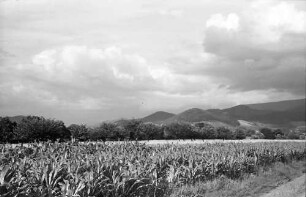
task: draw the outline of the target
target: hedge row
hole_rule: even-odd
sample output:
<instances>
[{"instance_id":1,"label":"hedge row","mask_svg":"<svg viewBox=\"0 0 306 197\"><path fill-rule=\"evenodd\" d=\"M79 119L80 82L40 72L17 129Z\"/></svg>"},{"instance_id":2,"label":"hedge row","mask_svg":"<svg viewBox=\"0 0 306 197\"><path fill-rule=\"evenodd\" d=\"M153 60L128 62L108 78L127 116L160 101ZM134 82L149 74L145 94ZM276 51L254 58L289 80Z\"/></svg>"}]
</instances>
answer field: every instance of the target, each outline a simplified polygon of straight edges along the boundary
<instances>
[{"instance_id":1,"label":"hedge row","mask_svg":"<svg viewBox=\"0 0 306 197\"><path fill-rule=\"evenodd\" d=\"M85 125L81 125L73 124L67 127L65 125L62 121L50 119L46 119L43 117L31 116L27 116L17 123L10 121L8 117L0 118L0 143L24 143L38 141L54 141L58 140L63 141L67 141L71 139L75 139L81 141L85 141L90 140L95 141L116 140L149 140L172 139L243 139L247 138L260 139L280 139L284 138L294 139L305 138L305 132L295 131L285 133L285 132L279 129L273 130L267 128L263 128L259 131L249 130L239 127L232 129L221 127L216 128L204 122L194 124L181 122L176 122L165 125L159 125L151 123L144 123L141 121L136 119L130 120L121 120L116 123L108 122L104 122L97 126L93 127L88 127Z\"/></svg>"}]
</instances>

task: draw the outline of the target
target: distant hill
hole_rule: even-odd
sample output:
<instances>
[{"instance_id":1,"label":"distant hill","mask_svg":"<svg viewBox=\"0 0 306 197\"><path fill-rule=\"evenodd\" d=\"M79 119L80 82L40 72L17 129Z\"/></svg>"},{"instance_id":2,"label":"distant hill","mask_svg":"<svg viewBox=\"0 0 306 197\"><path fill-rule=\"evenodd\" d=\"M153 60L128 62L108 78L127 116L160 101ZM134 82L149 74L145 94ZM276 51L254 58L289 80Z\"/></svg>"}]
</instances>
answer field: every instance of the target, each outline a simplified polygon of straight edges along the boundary
<instances>
[{"instance_id":1,"label":"distant hill","mask_svg":"<svg viewBox=\"0 0 306 197\"><path fill-rule=\"evenodd\" d=\"M226 109L224 109L229 116L236 119L241 120L254 121L263 123L268 124L273 124L285 126L290 126L292 122L296 122L305 121L305 102L292 102L292 106L289 105L289 101L285 101L285 107L278 106L281 102L276 103L272 103L256 104L252 105L252 108L247 105L241 105Z\"/></svg>"},{"instance_id":2,"label":"distant hill","mask_svg":"<svg viewBox=\"0 0 306 197\"><path fill-rule=\"evenodd\" d=\"M210 121L218 121L226 123L232 125L237 125L239 124L237 120L231 118L231 117L224 114L219 110L204 110L196 108L192 108L174 116L166 120L165 119L165 123L177 122L180 121L191 122Z\"/></svg>"},{"instance_id":3,"label":"distant hill","mask_svg":"<svg viewBox=\"0 0 306 197\"><path fill-rule=\"evenodd\" d=\"M175 114L167 112L161 111L157 111L159 112L156 112L141 119L143 122L147 122L158 123L166 120L174 116L175 116Z\"/></svg>"},{"instance_id":4,"label":"distant hill","mask_svg":"<svg viewBox=\"0 0 306 197\"><path fill-rule=\"evenodd\" d=\"M290 100L275 102L264 103L254 104L247 104L246 106L250 107L252 109L259 110L263 110L280 111L285 111L293 109L298 108L305 106L306 99L300 99L298 100Z\"/></svg>"},{"instance_id":5,"label":"distant hill","mask_svg":"<svg viewBox=\"0 0 306 197\"><path fill-rule=\"evenodd\" d=\"M160 124L166 124L174 122L205 122L214 126L223 126L234 127L239 125L241 126L258 128L263 127L293 128L305 126L305 107L306 99L300 99L296 100L290 100L275 102L252 104L239 105L224 109L211 109L205 110L197 108L192 108L177 114L161 111L156 112L143 118L137 119L146 122L150 122ZM25 116L14 116L9 118L12 122L20 123ZM128 120L121 119L123 120L112 121L115 123L123 124Z\"/></svg>"},{"instance_id":6,"label":"distant hill","mask_svg":"<svg viewBox=\"0 0 306 197\"><path fill-rule=\"evenodd\" d=\"M16 122L17 124L21 122L23 118L26 118L26 116L18 115L20 116L16 116L8 117L11 122Z\"/></svg>"},{"instance_id":7,"label":"distant hill","mask_svg":"<svg viewBox=\"0 0 306 197\"><path fill-rule=\"evenodd\" d=\"M305 125L305 99L300 99L298 100L291 100L275 102L266 103L252 104L240 105L229 108L223 109L211 109L205 110L197 108L189 109L180 113L176 115L165 112L157 112L142 119L145 122L170 123L173 122L202 122L200 121L209 122L220 125L225 124L223 125L236 126L241 125L253 127L267 126L272 127L283 127L290 128L295 127L298 125Z\"/></svg>"}]
</instances>

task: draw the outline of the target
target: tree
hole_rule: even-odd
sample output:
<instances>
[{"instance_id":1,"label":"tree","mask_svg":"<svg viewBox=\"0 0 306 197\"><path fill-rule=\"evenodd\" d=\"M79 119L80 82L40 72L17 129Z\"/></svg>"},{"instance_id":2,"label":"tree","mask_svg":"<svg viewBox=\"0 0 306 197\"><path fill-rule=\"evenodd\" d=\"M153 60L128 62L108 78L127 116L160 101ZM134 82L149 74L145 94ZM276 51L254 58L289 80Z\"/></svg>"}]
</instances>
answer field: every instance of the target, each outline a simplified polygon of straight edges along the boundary
<instances>
[{"instance_id":1,"label":"tree","mask_svg":"<svg viewBox=\"0 0 306 197\"><path fill-rule=\"evenodd\" d=\"M58 139L63 140L68 140L70 137L70 132L65 126L63 122L58 120L45 119L44 117L32 116L28 116L25 118L23 118L21 122L17 125L16 130L16 139L19 141L26 142L41 141L45 141L49 140L54 141Z\"/></svg>"},{"instance_id":2,"label":"tree","mask_svg":"<svg viewBox=\"0 0 306 197\"><path fill-rule=\"evenodd\" d=\"M163 131L161 126L153 124L154 123L143 123L139 125L138 129L140 137L139 139L147 140L162 139L163 137Z\"/></svg>"},{"instance_id":3,"label":"tree","mask_svg":"<svg viewBox=\"0 0 306 197\"><path fill-rule=\"evenodd\" d=\"M93 128L89 131L91 141L92 140L102 140L104 141L108 139L111 140L119 140L128 139L130 135L130 133L126 131L123 126L119 125L115 123L108 122L104 122L98 126Z\"/></svg>"},{"instance_id":4,"label":"tree","mask_svg":"<svg viewBox=\"0 0 306 197\"><path fill-rule=\"evenodd\" d=\"M227 128L223 127L218 127L216 130L217 134L217 138L220 139L233 139L233 134L231 130Z\"/></svg>"},{"instance_id":5,"label":"tree","mask_svg":"<svg viewBox=\"0 0 306 197\"><path fill-rule=\"evenodd\" d=\"M192 139L197 138L197 133L195 129L191 124L180 122L175 122L169 124L164 127L164 134L165 138L172 139Z\"/></svg>"},{"instance_id":6,"label":"tree","mask_svg":"<svg viewBox=\"0 0 306 197\"><path fill-rule=\"evenodd\" d=\"M131 140L140 139L143 137L144 137L144 133L141 133L140 129L139 131L139 128L142 123L142 121L140 120L134 119L130 119L132 120L125 120L127 121L123 122L123 125L122 125L125 130L125 131L129 133L129 137Z\"/></svg>"},{"instance_id":7,"label":"tree","mask_svg":"<svg viewBox=\"0 0 306 197\"><path fill-rule=\"evenodd\" d=\"M204 126L197 130L198 133L198 137L202 139L216 139L217 135L216 134L215 128L212 126L208 124L205 124Z\"/></svg>"},{"instance_id":8,"label":"tree","mask_svg":"<svg viewBox=\"0 0 306 197\"><path fill-rule=\"evenodd\" d=\"M17 124L15 122L11 122L9 118L7 117L1 118L0 116L0 143L2 142L6 143L8 142L12 142L14 135L14 129L16 128Z\"/></svg>"},{"instance_id":9,"label":"tree","mask_svg":"<svg viewBox=\"0 0 306 197\"><path fill-rule=\"evenodd\" d=\"M87 127L85 126L87 125L80 124L82 125L73 124L71 125L67 128L70 132L72 137L76 139L81 141L85 141L89 139L89 132Z\"/></svg>"},{"instance_id":10,"label":"tree","mask_svg":"<svg viewBox=\"0 0 306 197\"><path fill-rule=\"evenodd\" d=\"M260 132L264 135L264 139L275 139L276 137L272 130L268 128L263 128L259 130L261 131Z\"/></svg>"},{"instance_id":11,"label":"tree","mask_svg":"<svg viewBox=\"0 0 306 197\"><path fill-rule=\"evenodd\" d=\"M253 135L252 136L253 139L265 139L265 138L264 134L259 131L255 131L255 134Z\"/></svg>"},{"instance_id":12,"label":"tree","mask_svg":"<svg viewBox=\"0 0 306 197\"><path fill-rule=\"evenodd\" d=\"M289 131L289 132L286 137L289 139L299 139L300 137L299 133L295 131L290 130L292 131Z\"/></svg>"},{"instance_id":13,"label":"tree","mask_svg":"<svg viewBox=\"0 0 306 197\"><path fill-rule=\"evenodd\" d=\"M105 141L107 139L117 140L120 136L119 131L116 124L112 123L104 122L98 126L91 129L90 136L91 140L101 140Z\"/></svg>"},{"instance_id":14,"label":"tree","mask_svg":"<svg viewBox=\"0 0 306 197\"><path fill-rule=\"evenodd\" d=\"M302 134L306 134L306 126L300 126L296 128L295 131L296 131Z\"/></svg>"},{"instance_id":15,"label":"tree","mask_svg":"<svg viewBox=\"0 0 306 197\"><path fill-rule=\"evenodd\" d=\"M283 138L284 134L284 131L280 129L276 129L272 131L274 132L273 133L275 137L275 138L279 139Z\"/></svg>"},{"instance_id":16,"label":"tree","mask_svg":"<svg viewBox=\"0 0 306 197\"><path fill-rule=\"evenodd\" d=\"M235 138L238 139L245 139L246 137L246 130L241 128L236 128L234 134Z\"/></svg>"},{"instance_id":17,"label":"tree","mask_svg":"<svg viewBox=\"0 0 306 197\"><path fill-rule=\"evenodd\" d=\"M252 129L247 129L246 134L246 136L250 137L256 134L256 131Z\"/></svg>"}]
</instances>

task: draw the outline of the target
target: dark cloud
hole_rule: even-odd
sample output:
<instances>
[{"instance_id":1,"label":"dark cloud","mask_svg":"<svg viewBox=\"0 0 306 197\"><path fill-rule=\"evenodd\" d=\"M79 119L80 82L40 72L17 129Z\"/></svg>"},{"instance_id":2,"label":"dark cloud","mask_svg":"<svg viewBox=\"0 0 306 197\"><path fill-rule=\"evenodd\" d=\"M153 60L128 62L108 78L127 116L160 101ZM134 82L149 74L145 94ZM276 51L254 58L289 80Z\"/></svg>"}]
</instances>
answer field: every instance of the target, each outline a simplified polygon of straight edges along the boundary
<instances>
[{"instance_id":1,"label":"dark cloud","mask_svg":"<svg viewBox=\"0 0 306 197\"><path fill-rule=\"evenodd\" d=\"M305 95L305 89L306 41L306 25L300 26L295 20L295 26L291 26L283 21L281 16L279 16L279 21L268 22L264 21L258 21L259 19L243 16L243 19L235 29L227 29L233 23L228 18L224 17L218 20L212 20L207 28L205 32L205 38L203 42L204 51L215 55L217 60L211 65L204 65L199 69L202 74L211 76L217 81L227 84L229 89L236 91L269 90L270 89L281 92L287 92L296 95L301 96ZM291 6L286 7L281 4L274 7L281 10L288 8L288 12L291 12L292 19L298 17L300 23L305 23L306 15L306 11L300 11ZM282 13L276 12L277 13L270 12L261 13L262 16L277 17L273 15Z\"/></svg>"}]
</instances>

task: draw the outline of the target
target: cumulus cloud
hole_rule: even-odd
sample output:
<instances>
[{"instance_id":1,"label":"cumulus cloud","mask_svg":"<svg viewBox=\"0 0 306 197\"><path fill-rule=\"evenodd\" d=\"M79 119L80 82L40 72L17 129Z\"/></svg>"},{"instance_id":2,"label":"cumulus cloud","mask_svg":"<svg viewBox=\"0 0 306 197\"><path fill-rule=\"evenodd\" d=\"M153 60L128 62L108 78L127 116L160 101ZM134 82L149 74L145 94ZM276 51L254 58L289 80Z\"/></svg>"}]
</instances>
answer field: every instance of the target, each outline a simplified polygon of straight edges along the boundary
<instances>
[{"instance_id":1,"label":"cumulus cloud","mask_svg":"<svg viewBox=\"0 0 306 197\"><path fill-rule=\"evenodd\" d=\"M66 46L62 48L43 51L32 58L32 64L28 65L24 65L21 69L30 72L34 71L40 73L36 76L40 76L44 80L55 81L56 83L75 84L77 87L81 81L86 84L96 81L99 84L107 83L117 87L132 88L141 88L141 84L137 82L145 81L149 82L153 79L150 74L150 68L145 59L137 54L124 54L119 47L109 47L105 49L89 48L85 46Z\"/></svg>"},{"instance_id":2,"label":"cumulus cloud","mask_svg":"<svg viewBox=\"0 0 306 197\"><path fill-rule=\"evenodd\" d=\"M239 18L236 13L232 13L225 17L221 14L215 14L210 17L207 21L206 23L206 27L215 27L223 29L224 27L224 29L237 31L239 27Z\"/></svg>"},{"instance_id":3,"label":"cumulus cloud","mask_svg":"<svg viewBox=\"0 0 306 197\"><path fill-rule=\"evenodd\" d=\"M30 0L26 1L4 1L0 3L1 32L0 67L0 101L1 115L35 114L62 119L68 122L96 122L123 117L141 117L157 110L177 112L193 107L212 108L230 107L237 104L269 101L302 97L305 93L305 21L305 8L295 1L248 1L240 0L225 2L209 0L199 1L177 0L144 2L140 0L112 1L55 0L51 3L47 0L40 1Z\"/></svg>"},{"instance_id":4,"label":"cumulus cloud","mask_svg":"<svg viewBox=\"0 0 306 197\"><path fill-rule=\"evenodd\" d=\"M255 1L250 7L239 14L229 14L228 16L220 14L213 15L207 20L206 25L205 38L203 43L205 52L212 53L218 57L218 61L211 66L206 66L202 71L209 74L229 85L230 89L243 91L273 89L279 91L287 91L300 96L305 95L305 69L306 59L304 53L306 50L306 45L303 41L306 37L306 12L295 7L293 3L287 2L261 1L259 2Z\"/></svg>"},{"instance_id":5,"label":"cumulus cloud","mask_svg":"<svg viewBox=\"0 0 306 197\"><path fill-rule=\"evenodd\" d=\"M76 45L71 45L42 51L32 57L31 62L27 63L1 67L0 73L3 77L0 80L1 84L0 89L3 93L0 99L3 109L10 110L25 104L31 106L35 106L43 111L49 110L53 108L65 109L71 111L75 110L98 111L112 112L105 118L110 119L115 116L113 110L118 116L118 109L121 115L128 113L133 114L133 111L141 110L145 111L155 109L157 100L161 108L173 109L173 106L185 106L185 103L180 103L181 98L189 98L193 94L200 91L204 86L210 86L209 80L201 78L188 77L184 75L172 73L168 67L152 65L143 57L137 54L126 53L121 48L114 46L103 48L98 48ZM153 92L160 92L169 95L169 99L163 98L164 102L160 102L159 94ZM129 109L123 112L119 110L126 107ZM173 105L170 105L164 100L168 100ZM171 98L177 98L176 101L171 101ZM30 109L22 107L23 111ZM11 105L13 99L15 104ZM192 102L196 102L195 98Z\"/></svg>"}]
</instances>

